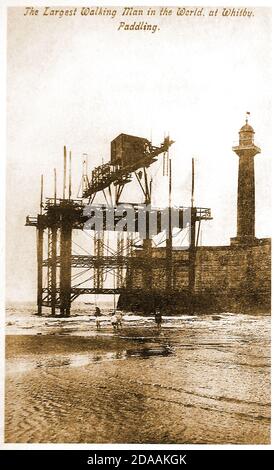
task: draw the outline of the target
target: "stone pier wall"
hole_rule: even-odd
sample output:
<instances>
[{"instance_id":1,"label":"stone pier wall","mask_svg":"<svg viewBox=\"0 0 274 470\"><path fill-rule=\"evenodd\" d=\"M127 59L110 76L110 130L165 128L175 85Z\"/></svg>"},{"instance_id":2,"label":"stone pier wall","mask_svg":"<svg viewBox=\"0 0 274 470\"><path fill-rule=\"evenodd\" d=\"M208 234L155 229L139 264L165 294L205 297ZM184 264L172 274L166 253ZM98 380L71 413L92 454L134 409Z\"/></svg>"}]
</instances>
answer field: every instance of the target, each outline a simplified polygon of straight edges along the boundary
<instances>
[{"instance_id":1,"label":"stone pier wall","mask_svg":"<svg viewBox=\"0 0 274 470\"><path fill-rule=\"evenodd\" d=\"M194 296L191 300L185 291L188 284L188 273L184 262L188 257L187 251L173 251L173 259L176 263L173 272L173 292L171 296L166 290L166 271L161 259L165 258L165 249L159 248L152 250L152 256L154 260L159 260L159 265L154 261L152 272L151 290L146 289L144 270L132 268L131 277L134 289L139 289L138 294L122 294L119 303L120 307L126 309L132 309L150 310L163 305L175 313L183 311L189 311L191 302L195 307L196 311L205 312L209 311L216 312L228 311L239 312L270 312L271 294L271 244L270 239L260 239L256 245L243 247L237 245L200 247L197 250L195 288ZM135 256L144 256L141 251Z\"/></svg>"}]
</instances>

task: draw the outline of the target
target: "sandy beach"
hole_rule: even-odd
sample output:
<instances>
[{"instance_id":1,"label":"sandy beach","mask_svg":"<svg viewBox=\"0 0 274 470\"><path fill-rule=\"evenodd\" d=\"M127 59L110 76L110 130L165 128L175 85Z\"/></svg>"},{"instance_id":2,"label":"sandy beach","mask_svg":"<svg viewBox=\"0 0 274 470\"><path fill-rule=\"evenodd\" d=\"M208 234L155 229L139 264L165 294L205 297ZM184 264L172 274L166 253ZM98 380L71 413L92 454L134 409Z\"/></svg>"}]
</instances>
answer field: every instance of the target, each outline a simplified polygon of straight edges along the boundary
<instances>
[{"instance_id":1,"label":"sandy beach","mask_svg":"<svg viewBox=\"0 0 274 470\"><path fill-rule=\"evenodd\" d=\"M113 332L109 324L97 333L94 322L84 323L79 329L73 316L65 326L52 320L47 332L46 325L47 319L40 320L37 329L13 330L15 324L11 322L7 328L6 345L6 364L5 441L11 443L154 443L170 444L196 443L213 444L266 444L270 442L270 317L225 314L218 317L185 317L165 319L161 332L157 332L152 319L125 322L122 331Z\"/></svg>"}]
</instances>

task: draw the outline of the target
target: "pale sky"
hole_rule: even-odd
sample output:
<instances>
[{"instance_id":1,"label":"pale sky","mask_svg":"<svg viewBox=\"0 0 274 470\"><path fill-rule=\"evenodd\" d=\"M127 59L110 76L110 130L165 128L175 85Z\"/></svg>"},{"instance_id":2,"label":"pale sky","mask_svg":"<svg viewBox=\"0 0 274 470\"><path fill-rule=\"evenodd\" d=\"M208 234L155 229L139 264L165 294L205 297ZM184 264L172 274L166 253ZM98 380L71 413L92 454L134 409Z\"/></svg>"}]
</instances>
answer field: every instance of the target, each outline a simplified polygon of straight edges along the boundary
<instances>
[{"instance_id":1,"label":"pale sky","mask_svg":"<svg viewBox=\"0 0 274 470\"><path fill-rule=\"evenodd\" d=\"M82 152L88 153L90 167L110 159L110 141L122 132L151 139L155 145L160 144L167 132L176 143L170 148L173 165L173 200L175 204L189 205L190 173L191 157L196 159L196 205L212 208L213 220L203 224L202 240L205 245L226 245L236 233L236 211L238 158L230 149L238 137L238 130L244 123L246 110L251 113L250 122L256 132L255 139L263 152L255 158L256 184L256 237L270 237L271 134L271 9L257 7L252 18L195 17L141 18L128 18L127 22L144 21L159 24L160 30L155 32L117 31L120 19L76 16L64 18L42 17L42 9L38 17L23 17L24 9L10 8L8 13L7 88L7 151L7 299L12 300L34 300L36 295L36 240L35 229L24 226L26 214L36 215L38 211L40 187L40 174L45 174L45 196L52 196L53 167L57 168L60 196L61 185L62 152L64 143L73 153L73 188L75 197L80 183ZM160 168L154 180L154 204L163 203L167 181L162 178ZM136 199L138 192L126 189L123 200Z\"/></svg>"}]
</instances>

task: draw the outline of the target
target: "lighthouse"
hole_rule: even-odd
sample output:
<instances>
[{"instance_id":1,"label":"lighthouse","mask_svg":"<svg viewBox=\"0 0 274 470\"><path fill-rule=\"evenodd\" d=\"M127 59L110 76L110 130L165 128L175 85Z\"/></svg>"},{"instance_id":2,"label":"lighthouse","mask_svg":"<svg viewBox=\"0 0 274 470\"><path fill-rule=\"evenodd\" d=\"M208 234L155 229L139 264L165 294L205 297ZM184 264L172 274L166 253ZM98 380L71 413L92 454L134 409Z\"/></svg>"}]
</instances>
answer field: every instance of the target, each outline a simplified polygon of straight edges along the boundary
<instances>
[{"instance_id":1,"label":"lighthouse","mask_svg":"<svg viewBox=\"0 0 274 470\"><path fill-rule=\"evenodd\" d=\"M233 146L232 149L239 157L238 177L237 214L237 236L231 239L231 244L244 245L251 245L256 244L255 229L255 187L254 164L254 157L261 152L260 148L254 144L254 135L255 133L248 121L248 115L244 124L239 131L239 142L237 146Z\"/></svg>"}]
</instances>

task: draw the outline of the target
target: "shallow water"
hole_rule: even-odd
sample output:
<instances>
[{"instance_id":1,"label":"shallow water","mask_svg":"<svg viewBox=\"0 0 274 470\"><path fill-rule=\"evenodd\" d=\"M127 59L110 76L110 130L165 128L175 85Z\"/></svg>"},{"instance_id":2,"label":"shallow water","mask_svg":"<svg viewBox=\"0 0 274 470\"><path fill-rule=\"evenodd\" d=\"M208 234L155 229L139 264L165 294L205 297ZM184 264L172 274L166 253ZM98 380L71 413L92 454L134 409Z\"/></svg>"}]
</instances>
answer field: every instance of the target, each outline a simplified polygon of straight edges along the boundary
<instances>
[{"instance_id":1,"label":"shallow water","mask_svg":"<svg viewBox=\"0 0 274 470\"><path fill-rule=\"evenodd\" d=\"M161 332L157 331L152 318L126 317L122 331L113 332L107 318L100 332L95 331L94 320L80 312L79 316L66 320L31 317L30 312L20 313L15 310L7 316L6 367L6 405L5 442L76 442L99 443L220 443L256 444L270 442L270 317L224 314L217 319L211 316L165 318Z\"/></svg>"}]
</instances>

